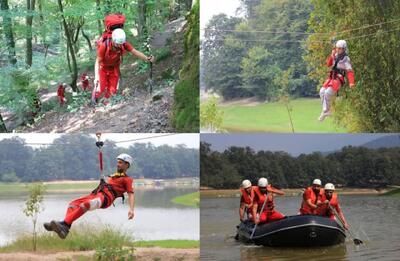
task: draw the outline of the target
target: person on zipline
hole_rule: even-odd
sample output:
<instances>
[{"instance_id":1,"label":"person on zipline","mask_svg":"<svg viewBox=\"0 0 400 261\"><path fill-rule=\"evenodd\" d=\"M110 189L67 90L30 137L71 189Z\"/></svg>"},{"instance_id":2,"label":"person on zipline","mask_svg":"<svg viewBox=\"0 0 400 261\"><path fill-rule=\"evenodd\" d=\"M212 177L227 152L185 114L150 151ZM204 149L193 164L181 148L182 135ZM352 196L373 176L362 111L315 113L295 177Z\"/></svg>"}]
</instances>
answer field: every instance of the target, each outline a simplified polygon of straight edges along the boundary
<instances>
[{"instance_id":1,"label":"person on zipline","mask_svg":"<svg viewBox=\"0 0 400 261\"><path fill-rule=\"evenodd\" d=\"M124 193L127 192L128 196L129 204L128 219L133 219L134 215L134 198L133 179L126 174L126 172L131 165L133 160L131 156L127 154L120 154L117 158L117 172L109 177L107 182L101 179L99 186L88 195L77 199L70 202L65 217L63 221L52 221L48 223L44 223L44 228L48 231L53 231L57 233L60 238L65 239L68 234L73 222L79 218L88 211L103 208L108 208L116 198L121 197L124 199Z\"/></svg>"},{"instance_id":2,"label":"person on zipline","mask_svg":"<svg viewBox=\"0 0 400 261\"><path fill-rule=\"evenodd\" d=\"M153 63L154 61L154 57L145 55L141 52L135 49L130 43L126 41L126 35L123 29L117 28L112 31L111 40L107 39L103 41L99 41L97 49L97 57L95 65L95 80L96 92L95 96L96 100L103 97L107 99L116 94L118 89L120 74L120 69L121 57L128 52L137 57L145 61Z\"/></svg>"},{"instance_id":3,"label":"person on zipline","mask_svg":"<svg viewBox=\"0 0 400 261\"><path fill-rule=\"evenodd\" d=\"M334 96L339 90L341 86L345 83L345 77L349 78L348 79L350 88L353 88L355 84L353 71L349 56L347 54L347 44L345 40L340 40L336 42L336 48L332 50L331 55L327 59L327 66L332 68L327 79L324 83L319 93L321 98L322 104L322 111L318 121L323 121L327 116L331 115L331 103Z\"/></svg>"}]
</instances>

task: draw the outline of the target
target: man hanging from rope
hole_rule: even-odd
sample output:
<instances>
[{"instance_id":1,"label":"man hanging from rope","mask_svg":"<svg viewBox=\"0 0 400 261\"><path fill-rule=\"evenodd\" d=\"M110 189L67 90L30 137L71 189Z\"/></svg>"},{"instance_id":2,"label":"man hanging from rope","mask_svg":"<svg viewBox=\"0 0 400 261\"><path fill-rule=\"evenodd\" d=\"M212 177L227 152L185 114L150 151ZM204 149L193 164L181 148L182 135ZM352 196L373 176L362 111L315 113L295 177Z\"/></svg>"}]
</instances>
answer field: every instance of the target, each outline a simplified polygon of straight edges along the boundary
<instances>
[{"instance_id":1,"label":"man hanging from rope","mask_svg":"<svg viewBox=\"0 0 400 261\"><path fill-rule=\"evenodd\" d=\"M133 179L126 174L127 169L131 166L133 160L131 156L127 154L120 154L117 158L117 172L109 177L107 182L101 179L99 186L88 195L77 199L70 202L64 220L59 222L53 220L48 223L44 223L44 226L47 231L53 231L57 233L60 238L65 239L68 234L73 222L79 218L88 211L103 208L108 208L116 198L121 197L124 199L124 193L127 192L128 196L129 204L128 219L133 219L134 215L134 200Z\"/></svg>"},{"instance_id":2,"label":"man hanging from rope","mask_svg":"<svg viewBox=\"0 0 400 261\"><path fill-rule=\"evenodd\" d=\"M348 79L350 88L353 88L355 84L354 81L354 75L351 64L350 59L346 52L347 50L347 44L345 40L340 40L336 42L336 48L332 50L331 54L327 60L327 66L332 68L327 79L324 83L319 93L321 98L322 104L322 111L318 121L323 121L327 116L331 115L331 106L332 100L334 96L339 90L341 86L345 83L345 77L349 78Z\"/></svg>"}]
</instances>

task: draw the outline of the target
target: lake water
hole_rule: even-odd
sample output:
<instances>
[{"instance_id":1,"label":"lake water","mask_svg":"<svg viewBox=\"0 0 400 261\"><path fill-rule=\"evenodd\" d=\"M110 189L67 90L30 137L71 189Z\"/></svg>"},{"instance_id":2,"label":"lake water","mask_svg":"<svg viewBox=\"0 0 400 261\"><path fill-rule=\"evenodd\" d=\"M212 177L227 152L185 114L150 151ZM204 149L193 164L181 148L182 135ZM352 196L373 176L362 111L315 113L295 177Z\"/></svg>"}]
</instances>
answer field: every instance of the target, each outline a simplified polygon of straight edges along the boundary
<instances>
[{"instance_id":1,"label":"lake water","mask_svg":"<svg viewBox=\"0 0 400 261\"><path fill-rule=\"evenodd\" d=\"M342 209L355 235L364 241L363 245L356 247L348 236L345 244L330 247L308 248L275 248L247 245L237 242L233 238L236 233L236 227L239 223L238 209L239 205L239 198L201 198L201 260L318 260L400 260L400 199L395 197L373 196L362 196L344 195L339 197ZM301 201L301 197L276 197L276 209L286 215L293 215L297 214Z\"/></svg>"},{"instance_id":2,"label":"lake water","mask_svg":"<svg viewBox=\"0 0 400 261\"><path fill-rule=\"evenodd\" d=\"M172 203L171 199L177 196L196 191L196 189L187 189L168 188L164 189L142 190L137 189L135 192L135 216L133 220L128 220L127 216L129 208L127 197L124 205L119 197L115 202L115 207L112 206L106 209L101 209L87 212L73 224L72 230L80 224L92 224L101 228L107 225L120 230L125 231L136 240L149 240L180 239L199 240L199 209L180 205ZM0 224L0 245L3 245L13 240L18 236L25 233L30 233L32 226L31 220L26 217L22 211L25 206L27 195L21 195L9 197L2 195L0 197L0 211L1 215ZM44 200L44 206L45 210L39 214L38 223L40 233L44 233L43 223L53 219L58 220L63 220L69 202L74 199L86 195L85 193L72 193L68 194L53 194L45 195Z\"/></svg>"}]
</instances>

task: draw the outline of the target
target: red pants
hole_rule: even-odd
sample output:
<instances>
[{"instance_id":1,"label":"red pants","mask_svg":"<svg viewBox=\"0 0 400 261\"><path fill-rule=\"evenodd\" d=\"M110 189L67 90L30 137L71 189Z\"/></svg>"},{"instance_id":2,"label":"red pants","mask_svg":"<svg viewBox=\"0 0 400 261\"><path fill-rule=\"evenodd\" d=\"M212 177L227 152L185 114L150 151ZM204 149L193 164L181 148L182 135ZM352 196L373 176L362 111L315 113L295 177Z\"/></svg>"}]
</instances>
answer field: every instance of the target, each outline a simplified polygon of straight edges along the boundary
<instances>
[{"instance_id":1,"label":"red pants","mask_svg":"<svg viewBox=\"0 0 400 261\"><path fill-rule=\"evenodd\" d=\"M89 210L93 210L96 209L101 208L102 205L104 200L104 194L100 192L100 193L95 194L91 194L77 199L70 202L68 207L64 221L66 223L70 225L77 219L80 217ZM110 201L108 205L107 207L112 204L111 203Z\"/></svg>"},{"instance_id":2,"label":"red pants","mask_svg":"<svg viewBox=\"0 0 400 261\"><path fill-rule=\"evenodd\" d=\"M268 223L270 222L279 220L284 218L285 216L279 212L278 211L268 212L265 211L261 213L259 219L261 224L262 223Z\"/></svg>"},{"instance_id":3,"label":"red pants","mask_svg":"<svg viewBox=\"0 0 400 261\"><path fill-rule=\"evenodd\" d=\"M333 78L330 77L324 82L323 87L332 87L335 92L339 92L338 91L340 88L342 84L341 80L339 79L340 76L337 77L339 78ZM341 79L343 79L343 82L344 80L343 76Z\"/></svg>"},{"instance_id":4,"label":"red pants","mask_svg":"<svg viewBox=\"0 0 400 261\"><path fill-rule=\"evenodd\" d=\"M62 96L58 96L60 106L63 106L65 102L64 101L65 98Z\"/></svg>"},{"instance_id":5,"label":"red pants","mask_svg":"<svg viewBox=\"0 0 400 261\"><path fill-rule=\"evenodd\" d=\"M100 66L99 73L100 81L98 90L96 90L96 94L95 98L101 98L104 94L104 97L108 99L109 98L116 93L118 89L119 75L119 66L111 67L104 67Z\"/></svg>"}]
</instances>

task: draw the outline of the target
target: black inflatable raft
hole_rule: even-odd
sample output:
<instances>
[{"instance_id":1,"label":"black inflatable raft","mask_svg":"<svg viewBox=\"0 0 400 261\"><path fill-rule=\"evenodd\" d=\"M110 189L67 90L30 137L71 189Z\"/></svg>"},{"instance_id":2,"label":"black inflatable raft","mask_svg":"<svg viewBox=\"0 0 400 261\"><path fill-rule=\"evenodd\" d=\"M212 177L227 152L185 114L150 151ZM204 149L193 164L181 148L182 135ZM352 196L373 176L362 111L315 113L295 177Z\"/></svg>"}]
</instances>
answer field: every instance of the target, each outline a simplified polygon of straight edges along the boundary
<instances>
[{"instance_id":1,"label":"black inflatable raft","mask_svg":"<svg viewBox=\"0 0 400 261\"><path fill-rule=\"evenodd\" d=\"M265 224L258 225L252 239L250 238L254 227L254 223L247 221L243 222L238 226L237 233L237 239L246 243L253 243L257 245L261 245L275 247L298 247L321 246L327 246L339 244L344 242L346 236L344 230L337 222L325 217L310 215L298 215L296 216L289 216L281 220Z\"/></svg>"}]
</instances>

